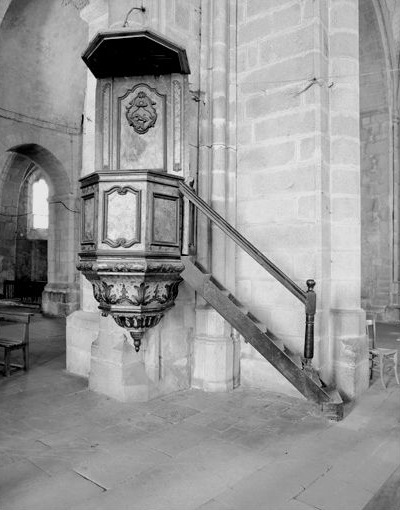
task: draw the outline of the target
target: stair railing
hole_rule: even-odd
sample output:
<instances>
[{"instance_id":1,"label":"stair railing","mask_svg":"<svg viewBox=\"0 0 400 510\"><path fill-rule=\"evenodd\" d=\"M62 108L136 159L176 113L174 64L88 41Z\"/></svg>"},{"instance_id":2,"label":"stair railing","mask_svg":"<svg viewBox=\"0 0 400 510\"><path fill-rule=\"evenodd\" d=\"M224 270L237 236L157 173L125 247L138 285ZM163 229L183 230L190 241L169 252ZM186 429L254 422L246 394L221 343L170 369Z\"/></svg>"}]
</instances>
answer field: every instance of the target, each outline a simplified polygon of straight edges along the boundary
<instances>
[{"instance_id":1,"label":"stair railing","mask_svg":"<svg viewBox=\"0 0 400 510\"><path fill-rule=\"evenodd\" d=\"M190 210L189 203L199 210L257 262L262 267L288 290L300 301L305 305L305 311L306 315L303 368L307 369L311 369L311 363L314 353L314 322L316 310L316 294L314 290L315 282L313 279L306 280L307 292L302 289L271 261L203 200L197 195L191 187L181 181L179 184L179 188L184 198L188 201L185 206L184 244L188 245L193 243L194 237L194 214Z\"/></svg>"}]
</instances>

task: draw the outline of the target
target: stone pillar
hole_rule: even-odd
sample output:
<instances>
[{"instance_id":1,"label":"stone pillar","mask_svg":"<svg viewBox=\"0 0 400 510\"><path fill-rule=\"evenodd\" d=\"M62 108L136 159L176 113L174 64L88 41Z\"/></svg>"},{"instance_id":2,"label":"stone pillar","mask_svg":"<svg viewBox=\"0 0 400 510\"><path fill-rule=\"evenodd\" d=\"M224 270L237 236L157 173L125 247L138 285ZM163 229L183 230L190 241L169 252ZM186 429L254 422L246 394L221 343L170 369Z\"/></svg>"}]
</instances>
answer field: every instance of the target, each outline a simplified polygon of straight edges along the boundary
<instances>
[{"instance_id":1,"label":"stone pillar","mask_svg":"<svg viewBox=\"0 0 400 510\"><path fill-rule=\"evenodd\" d=\"M385 320L399 320L400 308L400 218L400 166L400 160L399 156L400 146L400 116L397 103L398 103L397 97L394 97L393 100L395 104L394 111L392 114L392 137L391 142L392 146L393 164L392 168L393 176L393 255L393 280L391 288L391 301L390 305L387 309L385 315ZM394 90L398 89L397 80L393 80L397 86ZM399 10L399 22L400 20L400 8Z\"/></svg>"},{"instance_id":2,"label":"stone pillar","mask_svg":"<svg viewBox=\"0 0 400 510\"><path fill-rule=\"evenodd\" d=\"M200 158L199 193L216 211L233 224L235 224L235 191L236 175L235 140L231 137L234 131L235 93L235 35L236 27L235 4L229 0L212 0L202 5L202 46L201 51L204 74L200 92L205 93L204 109L201 126L199 154ZM210 391L230 391L238 381L239 368L238 363L239 352L233 341L232 328L219 314L202 300L198 299L196 310L196 334L193 353L192 386ZM198 246L199 258L215 277L234 292L235 288L235 247L216 226L211 226L211 232L207 223L199 219Z\"/></svg>"},{"instance_id":3,"label":"stone pillar","mask_svg":"<svg viewBox=\"0 0 400 510\"><path fill-rule=\"evenodd\" d=\"M79 288L77 280L78 276L75 266L75 257L77 242L77 230L76 226L79 217L76 198L70 194L54 195L48 198L49 204L49 215L50 221L48 233L48 281L42 296L42 309L44 314L52 316L66 316L79 308Z\"/></svg>"},{"instance_id":4,"label":"stone pillar","mask_svg":"<svg viewBox=\"0 0 400 510\"><path fill-rule=\"evenodd\" d=\"M93 296L92 287L80 273L79 280L81 309L73 313L67 317L66 341L66 367L69 372L88 378L90 370L91 348L93 342L99 334L99 316L98 305ZM88 70L84 116L84 127L82 147L82 176L95 172L95 113L96 79ZM108 0L92 0L89 5L80 11L81 18L88 23L89 32L88 36L89 40L100 30L108 28ZM72 263L76 264L76 258Z\"/></svg>"},{"instance_id":5,"label":"stone pillar","mask_svg":"<svg viewBox=\"0 0 400 510\"><path fill-rule=\"evenodd\" d=\"M91 72L87 70L87 81L85 101L83 142L82 147L82 176L89 174L95 171L95 110L96 86L96 80ZM87 22L89 31L88 36L90 41L99 30L108 28L108 0L92 0L89 5L81 10L80 15L83 20Z\"/></svg>"},{"instance_id":6,"label":"stone pillar","mask_svg":"<svg viewBox=\"0 0 400 510\"><path fill-rule=\"evenodd\" d=\"M317 325L329 323L329 208L325 189L329 184L329 151L327 152L327 126L328 90L321 75L325 76L328 57L324 52L320 3L327 7L327 2L292 2L288 0L259 2L249 0L242 3L238 16L238 162L237 205L238 229L263 253L302 288L306 290L305 280L313 278L317 283L318 308L316 334L316 354L321 333ZM237 250L237 294L241 302L281 340L296 362L304 354L305 310L303 305L244 252ZM285 378L249 345L244 344L241 353L241 385L262 387L287 393L295 391ZM324 339L329 342L329 336L324 335Z\"/></svg>"},{"instance_id":7,"label":"stone pillar","mask_svg":"<svg viewBox=\"0 0 400 510\"><path fill-rule=\"evenodd\" d=\"M149 399L150 386L147 382L145 363L145 349L138 353L135 352L126 340L126 332L117 326L111 317L99 317L99 333L91 348L91 362L89 382L89 388L94 391L105 394L113 398L123 401L131 400L144 401Z\"/></svg>"},{"instance_id":8,"label":"stone pillar","mask_svg":"<svg viewBox=\"0 0 400 510\"><path fill-rule=\"evenodd\" d=\"M0 293L4 293L3 284L4 280L15 280L15 264L16 250L15 233L17 229L17 216L10 216L0 215L1 244L0 251ZM14 183L12 178L16 172L13 172L13 163L19 156L5 152L0 155L0 188L2 191L0 198L1 203L0 210L1 214L18 214L18 199L21 182L21 178L17 172L18 178ZM25 166L23 172L27 171Z\"/></svg>"},{"instance_id":9,"label":"stone pillar","mask_svg":"<svg viewBox=\"0 0 400 510\"><path fill-rule=\"evenodd\" d=\"M312 277L316 282L317 304L314 367L319 370L325 381L336 383L344 395L354 397L366 387L368 358L364 330L364 314L360 307L360 201L358 45L358 23L357 0L350 0L344 3L329 0L297 2L257 2L248 0L239 7L238 18L238 228L250 241L304 289L306 280ZM238 297L282 341L295 360L303 355L305 315L304 307L279 284L246 255L238 251L237 274ZM282 376L248 346L242 346L241 367L241 384L288 392L288 385Z\"/></svg>"},{"instance_id":10,"label":"stone pillar","mask_svg":"<svg viewBox=\"0 0 400 510\"><path fill-rule=\"evenodd\" d=\"M398 321L400 318L400 78L399 73L391 72L389 81L390 99L389 106L391 117L391 153L393 182L392 200L393 214L393 232L392 247L393 251L392 270L393 278L391 289L390 303L385 312L384 320L393 321ZM400 4L394 3L391 19L393 37L395 42L394 47L395 51L391 52L389 61L391 68L397 67L398 57L400 50Z\"/></svg>"},{"instance_id":11,"label":"stone pillar","mask_svg":"<svg viewBox=\"0 0 400 510\"><path fill-rule=\"evenodd\" d=\"M330 158L331 180L331 336L333 343L333 376L339 390L346 398L354 398L368 387L368 345L365 333L365 312L360 308L361 298L361 253L360 174L359 97L359 61L358 0L347 0L343 2L331 2L329 14L330 23L329 30L329 70L333 82L328 84L330 95Z\"/></svg>"}]
</instances>

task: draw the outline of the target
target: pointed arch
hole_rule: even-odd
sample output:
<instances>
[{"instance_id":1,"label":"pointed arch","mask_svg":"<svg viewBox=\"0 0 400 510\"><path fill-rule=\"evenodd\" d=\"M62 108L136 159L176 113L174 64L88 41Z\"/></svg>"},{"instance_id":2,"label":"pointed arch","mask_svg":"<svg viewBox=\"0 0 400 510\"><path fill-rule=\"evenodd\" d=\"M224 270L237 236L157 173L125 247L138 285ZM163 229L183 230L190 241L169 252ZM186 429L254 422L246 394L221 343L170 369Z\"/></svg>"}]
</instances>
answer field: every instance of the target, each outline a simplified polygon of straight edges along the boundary
<instances>
[{"instance_id":1,"label":"pointed arch","mask_svg":"<svg viewBox=\"0 0 400 510\"><path fill-rule=\"evenodd\" d=\"M54 154L44 147L34 143L29 144L24 144L11 147L8 151L25 157L29 159L41 168L45 172L49 179L52 194L63 195L67 193L71 193L71 184L64 166Z\"/></svg>"},{"instance_id":2,"label":"pointed arch","mask_svg":"<svg viewBox=\"0 0 400 510\"><path fill-rule=\"evenodd\" d=\"M30 245L35 244L35 250L43 239L47 238L47 283L43 296L42 307L44 312L53 315L64 315L76 307L78 291L76 281L74 261L75 239L79 217L76 200L76 194L71 189L71 182L64 166L56 156L46 148L36 143L26 143L13 146L6 151L9 155L0 173L2 183L0 187L0 292L4 280L16 280L22 273L16 269L21 266L18 260L19 246L23 246L26 253L26 273L34 276L40 273L40 279L44 280L40 271L31 271L29 267L36 268L34 259L29 263ZM49 218L48 235L42 236L43 232L35 232L21 218L21 214L26 216L27 208L22 211L21 198L27 201L28 182L33 172L43 177L49 187ZM41 255L43 251L39 246Z\"/></svg>"}]
</instances>

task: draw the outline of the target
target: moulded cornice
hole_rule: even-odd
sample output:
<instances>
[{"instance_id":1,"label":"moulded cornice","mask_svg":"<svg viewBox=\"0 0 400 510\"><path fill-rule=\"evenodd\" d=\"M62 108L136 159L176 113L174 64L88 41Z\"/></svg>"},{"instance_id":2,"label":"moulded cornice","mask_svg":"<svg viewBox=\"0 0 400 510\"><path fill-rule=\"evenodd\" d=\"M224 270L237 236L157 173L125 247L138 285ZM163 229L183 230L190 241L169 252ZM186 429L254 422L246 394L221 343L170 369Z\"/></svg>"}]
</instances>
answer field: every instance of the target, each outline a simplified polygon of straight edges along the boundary
<instances>
[{"instance_id":1,"label":"moulded cornice","mask_svg":"<svg viewBox=\"0 0 400 510\"><path fill-rule=\"evenodd\" d=\"M130 28L121 28L99 32L91 41L82 56L85 63L96 78L148 75L157 75L177 73L191 74L185 49L177 45L160 34L149 30L134 31Z\"/></svg>"}]
</instances>

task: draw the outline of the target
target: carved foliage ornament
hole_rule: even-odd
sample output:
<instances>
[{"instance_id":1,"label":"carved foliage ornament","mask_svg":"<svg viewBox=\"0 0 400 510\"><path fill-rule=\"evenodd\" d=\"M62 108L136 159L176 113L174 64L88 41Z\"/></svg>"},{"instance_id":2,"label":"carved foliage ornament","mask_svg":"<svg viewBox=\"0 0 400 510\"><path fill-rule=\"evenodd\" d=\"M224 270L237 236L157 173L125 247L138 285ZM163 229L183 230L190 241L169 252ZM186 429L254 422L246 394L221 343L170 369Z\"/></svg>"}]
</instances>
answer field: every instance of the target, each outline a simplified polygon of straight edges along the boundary
<instances>
[{"instance_id":1,"label":"carved foliage ornament","mask_svg":"<svg viewBox=\"0 0 400 510\"><path fill-rule=\"evenodd\" d=\"M154 273L160 272L163 273L179 273L184 270L184 266L181 262L167 263L140 261L125 263L127 262L79 262L76 267L80 271L86 272L93 271L125 273L129 272Z\"/></svg>"},{"instance_id":2,"label":"carved foliage ornament","mask_svg":"<svg viewBox=\"0 0 400 510\"><path fill-rule=\"evenodd\" d=\"M123 283L121 287L112 284L108 284L104 281L96 281L92 282L94 297L100 304L104 303L110 305L121 305L146 306L152 303L156 303L167 306L173 304L178 292L178 288L182 278L177 279L177 280L163 284L149 285L142 282L138 285L132 285L127 281Z\"/></svg>"},{"instance_id":3,"label":"carved foliage ornament","mask_svg":"<svg viewBox=\"0 0 400 510\"><path fill-rule=\"evenodd\" d=\"M117 324L128 330L133 341L133 345L138 353L141 343L141 339L145 330L158 324L163 316L163 312L174 304L182 278L176 274L163 281L152 280L147 283L138 279L134 279L127 277L111 277L108 281L93 279L86 273L87 277L92 284L95 299L100 303L100 308L104 316L111 314Z\"/></svg>"},{"instance_id":4,"label":"carved foliage ornament","mask_svg":"<svg viewBox=\"0 0 400 510\"><path fill-rule=\"evenodd\" d=\"M157 313L146 315L114 315L113 317L115 321L119 326L124 328L128 330L130 334L132 341L128 337L128 342L132 344L133 339L133 345L137 353L140 350L142 333L145 330L153 327L157 325L160 321L163 316L162 312L159 313Z\"/></svg>"},{"instance_id":5,"label":"carved foliage ornament","mask_svg":"<svg viewBox=\"0 0 400 510\"><path fill-rule=\"evenodd\" d=\"M149 98L145 92L140 91L126 107L126 117L129 125L133 127L134 131L139 134L145 134L149 129L155 125L157 118L157 113L154 107L157 104Z\"/></svg>"}]
</instances>

